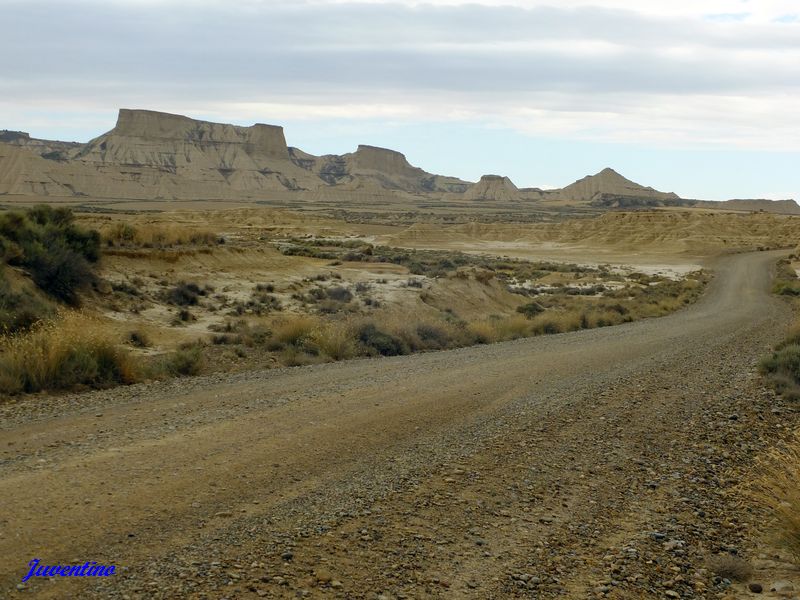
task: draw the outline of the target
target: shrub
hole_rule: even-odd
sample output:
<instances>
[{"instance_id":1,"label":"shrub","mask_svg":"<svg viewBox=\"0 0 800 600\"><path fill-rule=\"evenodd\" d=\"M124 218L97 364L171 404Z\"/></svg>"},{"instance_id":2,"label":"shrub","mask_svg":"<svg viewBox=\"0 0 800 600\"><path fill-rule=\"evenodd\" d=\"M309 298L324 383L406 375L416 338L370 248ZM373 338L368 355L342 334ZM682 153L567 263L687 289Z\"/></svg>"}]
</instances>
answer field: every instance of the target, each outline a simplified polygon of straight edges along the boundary
<instances>
[{"instance_id":1,"label":"shrub","mask_svg":"<svg viewBox=\"0 0 800 600\"><path fill-rule=\"evenodd\" d=\"M776 282L773 288L773 292L780 295L795 296L800 296L800 282L794 280L792 281L782 281Z\"/></svg>"},{"instance_id":2,"label":"shrub","mask_svg":"<svg viewBox=\"0 0 800 600\"><path fill-rule=\"evenodd\" d=\"M224 243L224 239L210 231L174 224L139 224L135 225L123 222L117 222L103 230L102 236L106 246L112 247L133 248L139 247L146 248L168 248L176 246L212 246Z\"/></svg>"},{"instance_id":3,"label":"shrub","mask_svg":"<svg viewBox=\"0 0 800 600\"><path fill-rule=\"evenodd\" d=\"M184 306L197 305L200 296L206 296L206 291L202 289L195 283L191 283L181 282L166 293L166 299L169 303L180 306Z\"/></svg>"},{"instance_id":4,"label":"shrub","mask_svg":"<svg viewBox=\"0 0 800 600\"><path fill-rule=\"evenodd\" d=\"M329 299L321 302L317 305L317 309L320 313L325 314L334 314L346 309L350 308L348 304L338 301Z\"/></svg>"},{"instance_id":5,"label":"shrub","mask_svg":"<svg viewBox=\"0 0 800 600\"><path fill-rule=\"evenodd\" d=\"M319 325L319 321L311 317L303 316L290 318L279 323L275 326L272 337L272 339L282 345L291 345L296 346L301 345L310 338L311 335Z\"/></svg>"},{"instance_id":6,"label":"shrub","mask_svg":"<svg viewBox=\"0 0 800 600\"><path fill-rule=\"evenodd\" d=\"M38 253L27 262L33 281L45 292L56 298L74 306L78 304L78 290L88 282L94 281L94 275L88 263L85 259L62 244L54 242L46 251Z\"/></svg>"},{"instance_id":7,"label":"shrub","mask_svg":"<svg viewBox=\"0 0 800 600\"><path fill-rule=\"evenodd\" d=\"M532 331L530 323L528 319L520 315L515 315L505 318L492 320L491 323L495 332L495 339L498 341L503 341L521 338L531 335Z\"/></svg>"},{"instance_id":8,"label":"shrub","mask_svg":"<svg viewBox=\"0 0 800 600\"><path fill-rule=\"evenodd\" d=\"M416 333L422 343L423 347L433 349L442 349L447 348L451 343L452 339L446 328L436 325L423 323L416 326Z\"/></svg>"},{"instance_id":9,"label":"shrub","mask_svg":"<svg viewBox=\"0 0 800 600\"><path fill-rule=\"evenodd\" d=\"M289 367L302 366L314 363L313 357L303 350L293 346L289 346L281 351L279 359L282 364Z\"/></svg>"},{"instance_id":10,"label":"shrub","mask_svg":"<svg viewBox=\"0 0 800 600\"><path fill-rule=\"evenodd\" d=\"M127 342L131 345L138 348L145 348L151 346L151 342L149 337L144 331L140 330L135 330L128 333Z\"/></svg>"},{"instance_id":11,"label":"shrub","mask_svg":"<svg viewBox=\"0 0 800 600\"><path fill-rule=\"evenodd\" d=\"M522 314L528 318L532 318L542 312L546 309L537 302L531 302L517 307L516 311Z\"/></svg>"},{"instance_id":12,"label":"shrub","mask_svg":"<svg viewBox=\"0 0 800 600\"><path fill-rule=\"evenodd\" d=\"M42 290L60 300L72 305L78 305L78 291L94 282L95 278L91 266L100 256L100 237L97 231L86 231L73 224L74 218L69 209L40 205L23 212L12 211L0 215L0 248L5 262L22 267Z\"/></svg>"},{"instance_id":13,"label":"shrub","mask_svg":"<svg viewBox=\"0 0 800 600\"><path fill-rule=\"evenodd\" d=\"M101 387L135 382L139 376L139 372L129 354L117 344L115 339L105 332L99 322L79 314L66 313L62 318L37 325L30 332L4 337L0 343L0 392L11 394L36 391L69 389L78 386Z\"/></svg>"},{"instance_id":14,"label":"shrub","mask_svg":"<svg viewBox=\"0 0 800 600\"><path fill-rule=\"evenodd\" d=\"M800 345L800 321L791 326L785 338L775 349L780 349L786 346L791 345Z\"/></svg>"},{"instance_id":15,"label":"shrub","mask_svg":"<svg viewBox=\"0 0 800 600\"><path fill-rule=\"evenodd\" d=\"M357 338L361 343L369 352L385 356L391 356L408 354L409 349L401 339L377 328L375 324L371 323L363 323L357 330Z\"/></svg>"},{"instance_id":16,"label":"shrub","mask_svg":"<svg viewBox=\"0 0 800 600\"><path fill-rule=\"evenodd\" d=\"M759 369L762 374L769 375L782 375L790 377L797 383L800 383L800 345L794 344L789 344L782 347L770 356L763 359L759 365Z\"/></svg>"},{"instance_id":17,"label":"shrub","mask_svg":"<svg viewBox=\"0 0 800 600\"><path fill-rule=\"evenodd\" d=\"M205 359L202 346L198 344L194 344L180 349L172 353L165 358L161 364L161 371L171 376L190 376L197 375L203 370Z\"/></svg>"},{"instance_id":18,"label":"shrub","mask_svg":"<svg viewBox=\"0 0 800 600\"><path fill-rule=\"evenodd\" d=\"M747 561L735 555L729 554L722 554L712 557L709 561L709 566L712 571L720 577L739 582L745 582L751 578L753 573L753 568Z\"/></svg>"},{"instance_id":19,"label":"shrub","mask_svg":"<svg viewBox=\"0 0 800 600\"><path fill-rule=\"evenodd\" d=\"M495 277L495 273L493 271L486 269L480 269L475 271L474 276L475 280L482 284L486 285Z\"/></svg>"},{"instance_id":20,"label":"shrub","mask_svg":"<svg viewBox=\"0 0 800 600\"><path fill-rule=\"evenodd\" d=\"M14 291L4 273L2 265L0 265L0 335L13 333L30 329L36 323L54 316L54 308L37 294L23 286L19 291Z\"/></svg>"},{"instance_id":21,"label":"shrub","mask_svg":"<svg viewBox=\"0 0 800 600\"><path fill-rule=\"evenodd\" d=\"M492 324L486 321L468 323L467 329L477 344L487 344L497 341L497 333Z\"/></svg>"},{"instance_id":22,"label":"shrub","mask_svg":"<svg viewBox=\"0 0 800 600\"><path fill-rule=\"evenodd\" d=\"M354 357L357 353L357 348L354 333L348 325L343 323L332 323L325 326L318 327L312 331L309 337L310 341L317 347L322 354L336 361L343 360Z\"/></svg>"}]
</instances>

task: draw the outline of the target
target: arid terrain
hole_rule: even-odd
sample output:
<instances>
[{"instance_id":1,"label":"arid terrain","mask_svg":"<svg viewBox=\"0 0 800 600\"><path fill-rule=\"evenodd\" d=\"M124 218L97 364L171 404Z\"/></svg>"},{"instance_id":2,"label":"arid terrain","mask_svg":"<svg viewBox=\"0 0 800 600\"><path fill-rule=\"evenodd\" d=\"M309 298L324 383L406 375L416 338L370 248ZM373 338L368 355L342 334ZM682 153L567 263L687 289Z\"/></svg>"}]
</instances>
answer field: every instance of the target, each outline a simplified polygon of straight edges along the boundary
<instances>
[{"instance_id":1,"label":"arid terrain","mask_svg":"<svg viewBox=\"0 0 800 600\"><path fill-rule=\"evenodd\" d=\"M716 265L717 276L704 300L671 316L617 327L453 351L143 385L40 402L3 405L2 545L4 590L13 593L20 565L36 555L65 562L79 555L124 566L118 578L89 586L80 581L33 581L23 587L45 597L284 597L297 594L351 597L554 597L660 597L671 589L683 597L715 597L726 589L705 566L710 557L731 548L752 556L761 516L743 507L734 490L753 458L795 421L797 411L754 382L753 363L782 333L788 309L766 293L774 254L758 253L725 258Z\"/></svg>"},{"instance_id":2,"label":"arid terrain","mask_svg":"<svg viewBox=\"0 0 800 600\"><path fill-rule=\"evenodd\" d=\"M608 169L559 190L521 189L499 174L467 182L413 168L399 152L364 145L349 154L316 157L286 145L280 126L235 127L146 111L122 111L115 129L83 145L33 139L19 131L0 133L0 324L0 596L56 598L703 598L798 597L800 577L789 524L799 508L796 461L775 462L800 427L800 329L788 331L797 310L800 210L793 201L735 200L723 203L688 200L635 183ZM49 565L94 561L118 566L108 578L37 577L21 582L33 557Z\"/></svg>"}]
</instances>

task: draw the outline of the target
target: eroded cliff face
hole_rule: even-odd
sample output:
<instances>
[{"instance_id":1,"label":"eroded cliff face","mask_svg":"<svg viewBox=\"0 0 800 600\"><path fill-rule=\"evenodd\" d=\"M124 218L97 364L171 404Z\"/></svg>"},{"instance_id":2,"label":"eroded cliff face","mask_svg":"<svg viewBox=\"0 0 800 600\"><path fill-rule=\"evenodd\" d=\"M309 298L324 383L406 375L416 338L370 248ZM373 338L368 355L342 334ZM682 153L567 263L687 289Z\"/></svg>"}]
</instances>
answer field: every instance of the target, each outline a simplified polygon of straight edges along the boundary
<instances>
[{"instance_id":1,"label":"eroded cliff face","mask_svg":"<svg viewBox=\"0 0 800 600\"><path fill-rule=\"evenodd\" d=\"M122 109L112 130L84 144L43 143L19 132L7 132L0 144L15 146L0 151L0 194L79 195L104 198L158 199L227 199L262 198L271 192L309 192L316 193L358 191L365 194L451 192L462 192L468 187L467 182L431 174L410 165L401 153L371 146L360 146L355 153L317 157L287 146L282 127L264 124L247 127L201 121L178 115L146 110ZM31 152L18 152L21 147Z\"/></svg>"},{"instance_id":2,"label":"eroded cliff face","mask_svg":"<svg viewBox=\"0 0 800 600\"><path fill-rule=\"evenodd\" d=\"M282 126L259 124L247 127L196 120L184 116L153 111L121 109L114 129L85 144L34 139L25 132L0 130L0 194L120 199L243 200L275 197L307 200L381 202L401 197L421 197L445 201L474 200L495 202L536 201L593 206L600 209L638 208L656 206L684 206L800 214L800 209L794 201L737 200L719 204L686 199L635 183L609 168L557 190L519 189L506 177L489 174L474 184L455 178L432 174L410 164L402 152L361 144L354 153L317 156L287 146Z\"/></svg>"},{"instance_id":3,"label":"eroded cliff face","mask_svg":"<svg viewBox=\"0 0 800 600\"><path fill-rule=\"evenodd\" d=\"M115 128L72 153L69 160L94 170L107 181L99 184L106 195L132 194L136 197L149 194L147 188L159 189L157 196L181 198L245 196L271 190L314 189L322 184L321 180L291 162L282 127L261 124L245 127L194 120L184 116L148 111L122 109Z\"/></svg>"},{"instance_id":4,"label":"eroded cliff face","mask_svg":"<svg viewBox=\"0 0 800 600\"><path fill-rule=\"evenodd\" d=\"M359 145L355 152L342 155L327 155L316 157L293 148L289 151L295 163L318 175L327 184L350 190L398 191L411 193L450 192L464 192L470 184L457 178L435 175L411 165L403 154L393 150L367 145Z\"/></svg>"},{"instance_id":5,"label":"eroded cliff face","mask_svg":"<svg viewBox=\"0 0 800 600\"><path fill-rule=\"evenodd\" d=\"M24 136L9 136L0 153L0 194L75 195L105 198L157 199L235 199L261 196L268 191L313 190L325 183L291 161L282 127L261 124L245 127L194 120L187 117L151 111L121 109L115 128L86 144L58 147L56 152L44 152L29 140L23 144Z\"/></svg>"}]
</instances>

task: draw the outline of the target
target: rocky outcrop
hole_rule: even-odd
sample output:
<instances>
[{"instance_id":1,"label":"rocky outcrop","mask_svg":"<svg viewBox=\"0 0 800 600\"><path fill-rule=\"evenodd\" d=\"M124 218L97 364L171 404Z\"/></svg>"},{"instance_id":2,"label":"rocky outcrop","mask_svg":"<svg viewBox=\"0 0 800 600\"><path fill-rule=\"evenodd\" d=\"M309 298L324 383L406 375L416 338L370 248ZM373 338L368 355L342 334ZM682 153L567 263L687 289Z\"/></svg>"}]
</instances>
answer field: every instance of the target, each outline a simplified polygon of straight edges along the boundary
<instances>
[{"instance_id":1,"label":"rocky outcrop","mask_svg":"<svg viewBox=\"0 0 800 600\"><path fill-rule=\"evenodd\" d=\"M62 160L66 158L67 153L82 145L76 142L66 142L33 138L26 132L5 130L0 130L0 143L26 148L39 155L52 160Z\"/></svg>"},{"instance_id":2,"label":"rocky outcrop","mask_svg":"<svg viewBox=\"0 0 800 600\"><path fill-rule=\"evenodd\" d=\"M290 155L296 164L314 173L329 185L342 186L346 189L365 189L388 190L411 193L450 192L464 192L470 184L456 178L434 175L411 165L403 154L393 150L367 145L359 145L355 152L342 155L327 155L316 157L294 148L290 148Z\"/></svg>"},{"instance_id":3,"label":"rocky outcrop","mask_svg":"<svg viewBox=\"0 0 800 600\"><path fill-rule=\"evenodd\" d=\"M464 195L464 200L495 201L499 201L503 202L521 200L521 195L520 191L517 187L508 177L496 175L483 175L479 181L471 186L469 188Z\"/></svg>"},{"instance_id":4,"label":"rocky outcrop","mask_svg":"<svg viewBox=\"0 0 800 600\"><path fill-rule=\"evenodd\" d=\"M604 197L609 198L623 199L627 197L639 199L668 200L676 200L680 197L671 192L667 193L658 191L650 187L643 186L627 179L612 169L607 168L594 175L585 177L558 191L557 196L562 200L587 203L595 201L602 201Z\"/></svg>"}]
</instances>

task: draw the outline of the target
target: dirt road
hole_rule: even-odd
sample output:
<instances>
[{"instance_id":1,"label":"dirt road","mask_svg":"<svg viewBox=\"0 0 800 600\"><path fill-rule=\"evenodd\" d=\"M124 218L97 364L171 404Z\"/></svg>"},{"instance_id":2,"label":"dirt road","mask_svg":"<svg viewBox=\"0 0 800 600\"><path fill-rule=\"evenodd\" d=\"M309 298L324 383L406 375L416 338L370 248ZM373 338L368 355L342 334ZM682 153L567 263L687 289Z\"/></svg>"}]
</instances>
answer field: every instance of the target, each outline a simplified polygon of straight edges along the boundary
<instances>
[{"instance_id":1,"label":"dirt road","mask_svg":"<svg viewBox=\"0 0 800 600\"><path fill-rule=\"evenodd\" d=\"M720 259L708 294L699 303L669 317L609 328L429 354L169 382L0 407L0 597L294 597L411 598L596 597L717 597L728 585L702 569L707 557L722 550L746 553L759 517L729 493L754 455L796 417L754 382L754 361L782 334L789 317L786 307L767 294L773 252ZM117 574L107 578L58 577L20 581L33 557L45 564L82 564L87 560L117 565Z\"/></svg>"}]
</instances>

